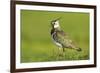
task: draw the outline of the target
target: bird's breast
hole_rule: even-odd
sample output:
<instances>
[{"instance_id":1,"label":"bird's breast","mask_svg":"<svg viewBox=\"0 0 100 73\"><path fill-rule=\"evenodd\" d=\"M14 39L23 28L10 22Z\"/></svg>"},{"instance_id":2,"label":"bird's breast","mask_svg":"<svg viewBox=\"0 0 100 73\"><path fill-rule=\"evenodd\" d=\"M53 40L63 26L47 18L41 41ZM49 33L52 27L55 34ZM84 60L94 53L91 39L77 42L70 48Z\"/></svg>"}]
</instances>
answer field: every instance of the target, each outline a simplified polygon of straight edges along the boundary
<instances>
[{"instance_id":1,"label":"bird's breast","mask_svg":"<svg viewBox=\"0 0 100 73\"><path fill-rule=\"evenodd\" d=\"M58 47L62 47L62 44L59 43L56 36L56 32L54 32L56 31L52 32L51 37L52 35L52 39L56 46L57 45Z\"/></svg>"}]
</instances>

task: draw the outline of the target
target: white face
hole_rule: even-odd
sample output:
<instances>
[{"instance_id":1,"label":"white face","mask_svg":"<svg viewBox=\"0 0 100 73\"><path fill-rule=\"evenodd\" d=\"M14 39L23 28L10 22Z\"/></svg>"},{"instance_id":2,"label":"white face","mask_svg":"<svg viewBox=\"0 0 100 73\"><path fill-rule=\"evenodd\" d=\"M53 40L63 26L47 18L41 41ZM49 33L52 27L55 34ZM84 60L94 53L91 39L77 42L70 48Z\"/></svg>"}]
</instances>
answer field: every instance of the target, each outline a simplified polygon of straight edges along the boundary
<instances>
[{"instance_id":1,"label":"white face","mask_svg":"<svg viewBox=\"0 0 100 73\"><path fill-rule=\"evenodd\" d=\"M61 27L59 25L59 21L56 21L54 25L54 29L55 28Z\"/></svg>"}]
</instances>

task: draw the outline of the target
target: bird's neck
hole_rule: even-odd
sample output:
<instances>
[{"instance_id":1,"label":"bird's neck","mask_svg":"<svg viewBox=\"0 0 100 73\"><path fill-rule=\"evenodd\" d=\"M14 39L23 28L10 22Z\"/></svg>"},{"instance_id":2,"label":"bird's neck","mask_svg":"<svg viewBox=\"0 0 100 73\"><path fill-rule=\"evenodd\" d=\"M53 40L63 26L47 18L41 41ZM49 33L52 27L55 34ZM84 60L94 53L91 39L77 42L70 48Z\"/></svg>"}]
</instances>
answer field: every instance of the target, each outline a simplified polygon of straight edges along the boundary
<instances>
[{"instance_id":1,"label":"bird's neck","mask_svg":"<svg viewBox=\"0 0 100 73\"><path fill-rule=\"evenodd\" d=\"M57 30L61 30L61 28L59 27L53 29Z\"/></svg>"},{"instance_id":2,"label":"bird's neck","mask_svg":"<svg viewBox=\"0 0 100 73\"><path fill-rule=\"evenodd\" d=\"M62 29L59 27L57 28L52 28L53 31L60 31Z\"/></svg>"}]
</instances>

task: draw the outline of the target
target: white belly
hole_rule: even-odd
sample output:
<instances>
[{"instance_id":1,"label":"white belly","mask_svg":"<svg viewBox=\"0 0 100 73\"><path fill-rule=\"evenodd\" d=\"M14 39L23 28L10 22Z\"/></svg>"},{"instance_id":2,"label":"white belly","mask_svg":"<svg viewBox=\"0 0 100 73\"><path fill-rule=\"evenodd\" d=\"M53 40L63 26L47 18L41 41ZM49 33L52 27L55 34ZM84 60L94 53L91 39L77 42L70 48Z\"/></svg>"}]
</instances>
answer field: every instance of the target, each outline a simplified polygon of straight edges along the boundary
<instances>
[{"instance_id":1,"label":"white belly","mask_svg":"<svg viewBox=\"0 0 100 73\"><path fill-rule=\"evenodd\" d=\"M54 42L57 46L62 48L62 45L55 41Z\"/></svg>"}]
</instances>

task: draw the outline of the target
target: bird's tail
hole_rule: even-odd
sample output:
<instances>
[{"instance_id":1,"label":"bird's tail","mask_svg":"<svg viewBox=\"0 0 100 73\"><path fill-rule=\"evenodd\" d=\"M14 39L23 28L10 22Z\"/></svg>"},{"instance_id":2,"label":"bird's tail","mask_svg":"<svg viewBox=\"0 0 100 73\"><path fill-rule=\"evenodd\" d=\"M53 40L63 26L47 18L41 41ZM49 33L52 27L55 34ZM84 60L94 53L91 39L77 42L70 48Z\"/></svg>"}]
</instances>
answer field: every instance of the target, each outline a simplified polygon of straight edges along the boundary
<instances>
[{"instance_id":1,"label":"bird's tail","mask_svg":"<svg viewBox=\"0 0 100 73\"><path fill-rule=\"evenodd\" d=\"M77 50L78 51L82 51L82 48L79 47L75 44L71 44L70 48L71 47L73 49Z\"/></svg>"},{"instance_id":2,"label":"bird's tail","mask_svg":"<svg viewBox=\"0 0 100 73\"><path fill-rule=\"evenodd\" d=\"M80 48L75 49L80 52L81 51L83 50Z\"/></svg>"},{"instance_id":3,"label":"bird's tail","mask_svg":"<svg viewBox=\"0 0 100 73\"><path fill-rule=\"evenodd\" d=\"M81 50L82 52L82 48L78 47L74 46L76 45L71 46L73 45L69 46L73 49L74 49L80 52Z\"/></svg>"}]
</instances>

